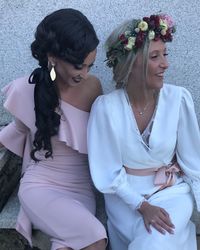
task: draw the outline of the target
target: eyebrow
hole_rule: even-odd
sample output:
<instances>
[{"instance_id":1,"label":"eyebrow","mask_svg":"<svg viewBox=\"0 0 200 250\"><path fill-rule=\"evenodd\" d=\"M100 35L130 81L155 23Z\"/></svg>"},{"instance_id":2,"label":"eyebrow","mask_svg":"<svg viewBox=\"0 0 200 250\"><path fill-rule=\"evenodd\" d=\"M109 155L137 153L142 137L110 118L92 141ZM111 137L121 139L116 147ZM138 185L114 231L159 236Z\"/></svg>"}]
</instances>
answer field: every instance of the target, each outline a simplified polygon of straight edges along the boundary
<instances>
[{"instance_id":1,"label":"eyebrow","mask_svg":"<svg viewBox=\"0 0 200 250\"><path fill-rule=\"evenodd\" d=\"M162 52L166 52L167 50L167 48L162 49L164 50L154 50L149 52L149 54L162 51Z\"/></svg>"},{"instance_id":2,"label":"eyebrow","mask_svg":"<svg viewBox=\"0 0 200 250\"><path fill-rule=\"evenodd\" d=\"M92 63L88 65L86 64L81 64L82 68L84 66L92 67L94 64L94 60Z\"/></svg>"}]
</instances>

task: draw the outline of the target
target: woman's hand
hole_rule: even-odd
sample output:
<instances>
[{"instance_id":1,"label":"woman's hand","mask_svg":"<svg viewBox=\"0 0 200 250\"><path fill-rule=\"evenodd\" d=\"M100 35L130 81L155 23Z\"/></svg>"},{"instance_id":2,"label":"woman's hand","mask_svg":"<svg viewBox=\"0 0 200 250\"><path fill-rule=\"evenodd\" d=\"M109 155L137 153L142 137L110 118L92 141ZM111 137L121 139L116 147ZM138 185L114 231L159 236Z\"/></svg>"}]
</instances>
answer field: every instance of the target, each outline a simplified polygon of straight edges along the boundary
<instances>
[{"instance_id":1,"label":"woman's hand","mask_svg":"<svg viewBox=\"0 0 200 250\"><path fill-rule=\"evenodd\" d=\"M144 223L146 228L149 233L151 233L150 225L152 226L158 231L163 234L167 233L166 232L166 231L171 234L172 234L175 232L172 230L176 227L172 224L169 214L162 208L157 206L154 206L145 201L144 201L138 210L141 214L143 217Z\"/></svg>"}]
</instances>

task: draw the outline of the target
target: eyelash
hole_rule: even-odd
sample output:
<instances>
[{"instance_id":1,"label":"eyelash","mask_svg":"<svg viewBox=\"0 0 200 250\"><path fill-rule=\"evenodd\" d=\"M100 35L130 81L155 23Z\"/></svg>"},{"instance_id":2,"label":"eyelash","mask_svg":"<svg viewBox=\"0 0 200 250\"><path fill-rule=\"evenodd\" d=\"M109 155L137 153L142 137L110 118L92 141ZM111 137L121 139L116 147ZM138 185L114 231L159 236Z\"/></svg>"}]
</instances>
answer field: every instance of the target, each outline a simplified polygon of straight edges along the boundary
<instances>
[{"instance_id":1,"label":"eyelash","mask_svg":"<svg viewBox=\"0 0 200 250\"><path fill-rule=\"evenodd\" d=\"M150 57L153 59L158 57L158 55L156 55L154 56ZM168 53L167 53L162 54L166 57L167 55L168 57Z\"/></svg>"},{"instance_id":2,"label":"eyelash","mask_svg":"<svg viewBox=\"0 0 200 250\"><path fill-rule=\"evenodd\" d=\"M80 70L83 68L83 65L81 65L77 64L77 66L75 63L74 67L75 69ZM88 66L89 69L95 65L93 64L92 64Z\"/></svg>"},{"instance_id":3,"label":"eyelash","mask_svg":"<svg viewBox=\"0 0 200 250\"><path fill-rule=\"evenodd\" d=\"M80 70L81 70L83 66L78 64L75 64L74 67L75 69Z\"/></svg>"}]
</instances>

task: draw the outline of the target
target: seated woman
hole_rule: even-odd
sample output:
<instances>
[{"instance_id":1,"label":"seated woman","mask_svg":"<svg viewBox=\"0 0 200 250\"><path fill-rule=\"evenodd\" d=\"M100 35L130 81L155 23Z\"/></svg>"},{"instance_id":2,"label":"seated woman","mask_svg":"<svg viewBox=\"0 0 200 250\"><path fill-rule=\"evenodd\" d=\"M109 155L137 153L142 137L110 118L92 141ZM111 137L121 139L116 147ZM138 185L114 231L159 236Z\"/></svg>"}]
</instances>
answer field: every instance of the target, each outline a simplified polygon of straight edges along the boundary
<instances>
[{"instance_id":1,"label":"seated woman","mask_svg":"<svg viewBox=\"0 0 200 250\"><path fill-rule=\"evenodd\" d=\"M98 97L93 106L88 126L88 150L91 175L95 185L104 194L108 221L108 228L111 246L111 250L196 250L195 228L190 219L193 209L193 191L197 204L198 211L200 208L200 134L191 95L185 88L163 83L164 74L168 67L166 42L171 42L175 30L173 20L167 15L160 14L145 17L141 20L133 19L115 29L106 42L107 54L107 65L113 69L113 77L116 83L116 90L106 95Z\"/></svg>"},{"instance_id":2,"label":"seated woman","mask_svg":"<svg viewBox=\"0 0 200 250\"><path fill-rule=\"evenodd\" d=\"M25 77L15 80L3 89L7 97L4 107L15 116L15 120L0 132L0 143L15 153L23 157L23 175L19 189L19 197L21 205L21 211L18 219L17 230L25 236L31 244L31 231L32 225L50 236L52 243L51 250L67 250L72 249L77 250L81 249L90 250L106 250L106 232L103 226L95 217L96 207L93 186L89 171L87 154L86 133L88 119L91 106L96 97L102 93L99 80L94 76L90 75L89 71L95 60L97 46L99 42L92 25L82 13L73 9L61 9L45 17L38 26L35 35L35 39L31 45L32 55L38 60L40 67L34 70L29 78Z\"/></svg>"}]
</instances>

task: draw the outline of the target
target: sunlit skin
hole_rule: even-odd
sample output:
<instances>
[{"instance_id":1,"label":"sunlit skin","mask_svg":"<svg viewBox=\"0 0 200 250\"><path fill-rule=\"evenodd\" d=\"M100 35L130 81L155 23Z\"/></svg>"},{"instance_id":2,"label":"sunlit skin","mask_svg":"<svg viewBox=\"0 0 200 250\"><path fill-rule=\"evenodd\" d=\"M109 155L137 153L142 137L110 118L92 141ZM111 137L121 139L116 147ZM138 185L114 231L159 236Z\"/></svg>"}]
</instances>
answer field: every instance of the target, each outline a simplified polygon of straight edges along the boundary
<instances>
[{"instance_id":1,"label":"sunlit skin","mask_svg":"<svg viewBox=\"0 0 200 250\"><path fill-rule=\"evenodd\" d=\"M88 77L88 73L93 65L96 57L96 50L95 50L91 52L90 52L83 62L83 64L79 65L76 64L74 65L58 58L54 57L49 57L49 60L55 64L56 78L56 83L59 87L59 89L62 89L71 86L75 86L81 82L82 81L87 79Z\"/></svg>"},{"instance_id":2,"label":"sunlit skin","mask_svg":"<svg viewBox=\"0 0 200 250\"><path fill-rule=\"evenodd\" d=\"M151 89L158 90L163 87L163 82L164 74L169 65L168 66L167 55L167 50L165 44L165 43L160 40L156 41L154 41L150 43L149 52L148 67L147 76L147 80L146 82L147 88Z\"/></svg>"},{"instance_id":3,"label":"sunlit skin","mask_svg":"<svg viewBox=\"0 0 200 250\"><path fill-rule=\"evenodd\" d=\"M168 67L167 54L166 47L165 43L160 40L156 41L152 41L150 42L148 59L147 66L147 75L145 80L143 77L143 69L142 65L143 63L142 54L140 51L138 54L135 62L132 69L130 76L128 80L128 88L127 88L130 95L135 95L133 99L136 101L137 99L141 99L140 96L145 96L145 99L150 98L151 98L152 94L155 90L159 90L163 85L163 80L164 74L166 70Z\"/></svg>"},{"instance_id":4,"label":"sunlit skin","mask_svg":"<svg viewBox=\"0 0 200 250\"><path fill-rule=\"evenodd\" d=\"M101 85L98 79L94 76L89 74L89 72L94 63L96 56L96 49L95 51L90 52L81 65L74 65L58 58L50 56L48 58L51 63L55 64L56 79L54 83L57 85L59 91L60 99L84 111L89 112L92 104L96 97L102 93Z\"/></svg>"},{"instance_id":5,"label":"sunlit skin","mask_svg":"<svg viewBox=\"0 0 200 250\"><path fill-rule=\"evenodd\" d=\"M142 133L148 124L151 118L154 111L157 98L156 94L163 86L164 74L169 65L168 66L166 47L165 43L161 40L156 41L150 41L148 60L147 61L147 74L145 78L143 68L143 61L142 54L139 50L136 60L133 65L133 67L128 80L127 90L130 102L132 103L132 106L139 129L141 133ZM146 105L147 107L147 112L141 117L138 111L142 111Z\"/></svg>"}]
</instances>

